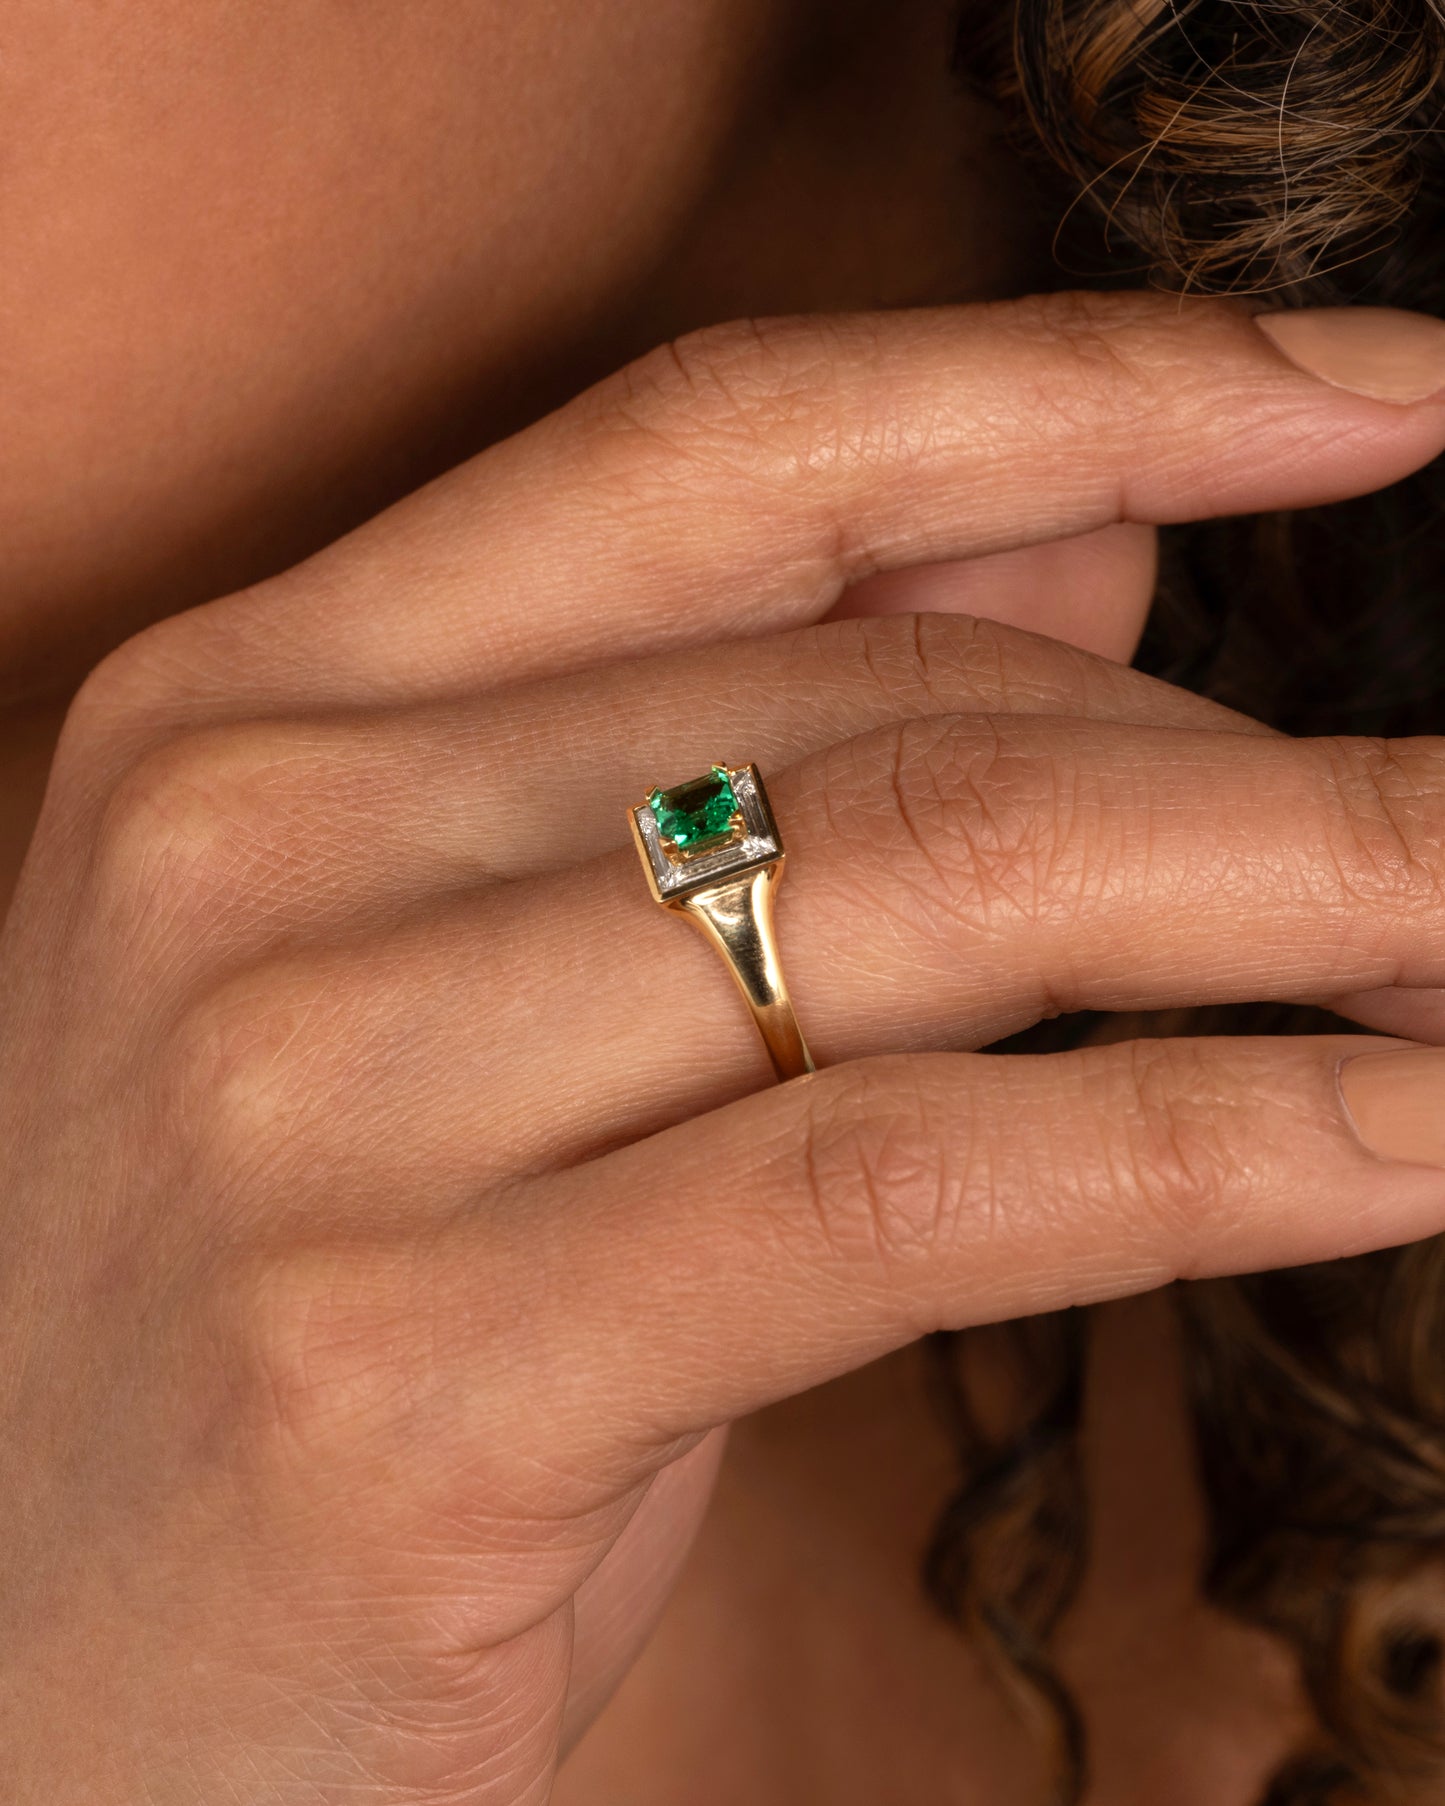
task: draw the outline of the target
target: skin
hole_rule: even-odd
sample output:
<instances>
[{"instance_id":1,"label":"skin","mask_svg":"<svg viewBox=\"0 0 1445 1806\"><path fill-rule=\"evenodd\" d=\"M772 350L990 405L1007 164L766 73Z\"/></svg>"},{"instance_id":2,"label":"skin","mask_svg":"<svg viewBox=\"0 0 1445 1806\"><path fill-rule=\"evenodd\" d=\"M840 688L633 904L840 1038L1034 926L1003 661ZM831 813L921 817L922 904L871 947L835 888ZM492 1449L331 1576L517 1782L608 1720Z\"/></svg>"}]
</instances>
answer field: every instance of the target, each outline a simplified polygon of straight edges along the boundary
<instances>
[{"instance_id":1,"label":"skin","mask_svg":"<svg viewBox=\"0 0 1445 1806\"><path fill-rule=\"evenodd\" d=\"M564 1802L661 1801L683 1793L716 1806L758 1789L762 1798L817 1797L862 1802L903 1791L988 1800L1048 1797L1041 1748L986 1677L969 1644L939 1622L916 1587L917 1557L955 1472L910 1353L763 1413L733 1431L718 1490L669 1611L617 1698L563 1771L553 1799ZM1204 1537L1166 1305L1154 1297L1104 1307L1097 1322L1088 1433L1092 1550L1085 1591L1069 1615L1056 1656L1089 1722L1095 1798L1141 1806L1160 1800L1254 1803L1263 1773L1301 1737L1307 1723L1289 1657L1262 1637L1204 1607L1194 1588ZM974 1347L974 1372L992 1373L992 1349Z\"/></svg>"},{"instance_id":2,"label":"skin","mask_svg":"<svg viewBox=\"0 0 1445 1806\"><path fill-rule=\"evenodd\" d=\"M276 8L258 32L254 5L76 7L26 0L7 11L0 100L14 154L0 165L0 374L9 404L0 455L0 896L8 896L37 812L49 757L73 689L94 661L144 622L277 571L441 469L672 335L735 315L980 297L1026 290L1045 257L1024 186L982 109L947 74L950 16L936 0L820 7L741 0L630 0L604 7L410 6L404 36L388 9ZM410 162L377 158L374 123L384 102L391 142L410 146ZM1090 595L1112 578L1089 556Z\"/></svg>"},{"instance_id":3,"label":"skin","mask_svg":"<svg viewBox=\"0 0 1445 1806\"><path fill-rule=\"evenodd\" d=\"M40 826L6 927L0 1101L9 1258L3 1282L7 1693L0 1760L8 1799L540 1802L656 1620L711 1489L722 1426L903 1349L926 1331L1147 1291L1173 1278L1339 1256L1440 1228L1440 1174L1381 1161L1358 1142L1337 1092L1338 1063L1378 1039L1125 1043L1035 1062L935 1050L986 1044L1053 1007L1155 1008L1255 993L1313 999L1394 986L1397 1015L1445 980L1435 931L1445 774L1442 743L1295 742L1060 642L955 615L809 625L864 570L975 555L1133 520L1282 505L1397 474L1445 445L1445 405L1393 408L1328 388L1293 368L1231 307L1065 299L716 332L663 351L278 580L152 627L98 667L70 712ZM647 770L690 768L715 744L747 744L768 769L796 862L781 924L823 1072L777 1088L705 948L649 906L620 828ZM564 839L519 797L593 797ZM638 1785L668 1783L665 1749Z\"/></svg>"},{"instance_id":4,"label":"skin","mask_svg":"<svg viewBox=\"0 0 1445 1806\"><path fill-rule=\"evenodd\" d=\"M47 803L0 948L4 1460L0 1779L15 1802L698 1799L699 1752L729 1744L717 1798L876 1800L889 1776L1017 1792L1034 1759L966 1651L917 1612L907 1572L943 1455L919 1414L907 1347L924 1330L1149 1289L1173 1276L1332 1256L1440 1228L1439 1176L1374 1160L1353 1138L1333 1085L1340 1053L1372 1039L1101 1048L1034 1066L962 1054L1056 1006L1150 1008L1232 995L1363 996L1356 1014L1428 1038L1445 761L1439 744L1303 746L1019 628L907 611L970 607L1123 655L1146 607L1154 522L1322 500L1395 479L1445 444L1445 409L1382 407L1293 371L1232 308L1065 301L718 333L644 362L293 569L144 633L102 664L69 712ZM557 34L437 7L398 56L379 16L291 15L269 36L157 10L141 35L96 8L84 55L32 4L9 65L36 153L5 173L7 221L34 253L8 299L27 455L5 449L11 693L185 602L279 566L420 473L473 404L487 439L614 347L766 293L784 306L919 298L959 276L932 235L888 259L891 293L858 293L871 258L840 243L833 280L760 231L755 287L722 274L773 190L740 123L784 82L815 21L691 7L637 19L656 105L610 105L615 30ZM1294 1721L1288 1665L1191 1599L1199 1519L1160 1317L1142 1302L1109 1312L1090 1442L1102 1508L1099 1558L1062 1653L1097 1719L1104 1799L1243 1800ZM824 1073L776 1091L708 953L644 903L623 806L728 745L765 766L793 850L781 931ZM840 1664L834 1696L798 1691L839 1621L784 1590L804 1655L758 1678L780 1594L730 1604L753 1557L783 1590L824 1526L895 1679ZM775 147L805 202L880 64L860 13L842 63ZM420 166L388 162L384 194L356 113L287 105L287 72L303 62L341 100L368 91ZM665 1604L713 1483L724 1424L746 1418L713 1515L652 1652L580 1744ZM557 182L521 103L562 111L593 95L579 182ZM511 798L586 790L599 805L563 843ZM242 240L264 254L177 289L173 255ZM506 147L483 228L436 169L472 172ZM1183 1764L1137 1731L1158 1706L1213 1753ZM896 1422L894 1484L837 1484ZM918 54L887 85L911 119L934 63ZM43 764L42 702L17 720L12 758ZM555 207L494 279L509 217ZM1155 1472L1153 1538L1137 1535L1139 1449ZM181 219L216 202L241 210L233 240ZM276 158L255 190L235 181L237 143ZM509 73L477 101L476 74L508 30ZM275 384L236 386L237 352L263 349ZM102 87L60 115L57 67ZM106 287L78 280L81 248L107 246ZM337 224L329 197L365 177L366 205ZM93 531L62 530L48 468ZM156 207L158 167L181 172L176 214ZM317 314L276 323L276 298L301 291ZM632 223L597 234L599 194ZM629 320L622 291L661 270Z\"/></svg>"},{"instance_id":5,"label":"skin","mask_svg":"<svg viewBox=\"0 0 1445 1806\"><path fill-rule=\"evenodd\" d=\"M0 95L10 153L0 168L0 380L8 407L0 454L0 666L9 690L55 688L143 621L283 567L431 474L670 335L730 315L1001 293L1023 244L1000 228L1019 184L946 74L947 16L928 0L881 19L872 6L769 5L763 0L567 0L550 11L489 0L418 0L401 31L388 5L243 7L230 0L148 0L144 6L21 0L7 8Z\"/></svg>"}]
</instances>

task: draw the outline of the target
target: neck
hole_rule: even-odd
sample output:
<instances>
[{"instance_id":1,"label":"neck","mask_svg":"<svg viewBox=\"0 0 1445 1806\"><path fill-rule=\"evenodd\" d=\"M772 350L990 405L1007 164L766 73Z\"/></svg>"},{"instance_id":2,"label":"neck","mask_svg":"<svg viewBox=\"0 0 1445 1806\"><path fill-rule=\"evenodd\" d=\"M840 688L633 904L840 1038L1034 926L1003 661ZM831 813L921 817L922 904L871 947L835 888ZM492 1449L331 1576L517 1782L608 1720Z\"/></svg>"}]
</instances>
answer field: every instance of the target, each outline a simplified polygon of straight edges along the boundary
<instances>
[{"instance_id":1,"label":"neck","mask_svg":"<svg viewBox=\"0 0 1445 1806\"><path fill-rule=\"evenodd\" d=\"M954 1484L954 1453L927 1405L920 1351L916 1347L736 1426L715 1502L674 1603L642 1661L564 1771L556 1806L584 1806L625 1780L633 1806L660 1806L686 1794L687 1775L708 1774L713 1796L781 1806L803 1797L861 1806L883 1799L1042 1799L1050 1796L1045 1737L1018 1713L966 1637L947 1625L923 1597L918 1568L936 1516ZM1057 1671L1089 1726L1091 1794L1100 1806L1246 1806L1308 1721L1288 1655L1262 1635L1216 1614L1198 1595L1206 1531L1184 1401L1175 1318L1166 1293L1094 1311L1082 1443L1089 1553L1083 1583L1056 1640ZM970 1366L985 1412L1008 1394L1008 1362L988 1334L971 1346Z\"/></svg>"}]
</instances>

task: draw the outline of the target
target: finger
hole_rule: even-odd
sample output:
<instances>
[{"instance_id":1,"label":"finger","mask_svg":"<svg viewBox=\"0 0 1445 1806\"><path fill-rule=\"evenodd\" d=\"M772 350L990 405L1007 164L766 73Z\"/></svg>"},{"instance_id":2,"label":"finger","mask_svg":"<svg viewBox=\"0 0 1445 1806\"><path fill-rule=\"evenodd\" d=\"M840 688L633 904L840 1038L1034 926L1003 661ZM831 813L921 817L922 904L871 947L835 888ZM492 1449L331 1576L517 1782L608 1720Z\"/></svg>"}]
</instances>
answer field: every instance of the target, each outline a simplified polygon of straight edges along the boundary
<instances>
[{"instance_id":1,"label":"finger","mask_svg":"<svg viewBox=\"0 0 1445 1806\"><path fill-rule=\"evenodd\" d=\"M1445 990L1421 985L1409 985L1408 981L1400 986L1348 993L1329 998L1326 1003L1333 1012L1382 1033L1405 1036L1422 1042L1445 1043Z\"/></svg>"},{"instance_id":2,"label":"finger","mask_svg":"<svg viewBox=\"0 0 1445 1806\"><path fill-rule=\"evenodd\" d=\"M771 784L790 859L778 906L780 947L806 1033L825 1066L898 1049L982 1046L1057 1011L1154 1009L1243 1000L1311 1001L1382 984L1445 984L1439 909L1445 865L1445 742L1324 742L994 716L910 722L831 749ZM238 1147L272 1147L286 1173L326 1173L330 1206L413 1196L419 1184L448 1201L479 1185L569 1162L654 1131L768 1082L756 1032L712 950L649 900L630 848L589 865L432 908L407 924L324 953L287 955L222 986L188 1026L203 1074L209 1046L224 1051L228 1133Z\"/></svg>"},{"instance_id":3,"label":"finger","mask_svg":"<svg viewBox=\"0 0 1445 1806\"><path fill-rule=\"evenodd\" d=\"M473 1425L524 1424L529 1461L575 1474L581 1464L621 1487L675 1440L820 1383L928 1333L1141 1292L1171 1281L1339 1258L1437 1232L1445 1221L1445 1173L1364 1146L1344 1108L1337 1073L1348 1056L1401 1045L1360 1037L1133 1042L1051 1056L930 1055L861 1062L768 1091L520 1191L378 1266L327 1289L348 1305L306 1344L306 1407L351 1406L358 1374L374 1375L415 1419L418 1396L435 1396L446 1426L426 1438L427 1479L459 1470ZM516 1326L515 1299L527 1299L525 1331Z\"/></svg>"},{"instance_id":4,"label":"finger","mask_svg":"<svg viewBox=\"0 0 1445 1806\"><path fill-rule=\"evenodd\" d=\"M285 577L198 614L153 642L191 690L344 703L457 693L618 657L763 633L822 618L847 585L879 570L985 555L1092 532L1118 522L1156 523L1325 502L1395 481L1445 446L1445 404L1383 404L1328 385L1291 366L1241 310L1229 304L1136 294L1051 297L968 308L763 322L712 330L665 349L414 497Z\"/></svg>"},{"instance_id":5,"label":"finger","mask_svg":"<svg viewBox=\"0 0 1445 1806\"><path fill-rule=\"evenodd\" d=\"M1124 663L1135 653L1155 590L1158 558L1157 532L1151 527L1122 522L1084 535L974 559L884 572L849 587L831 612L830 619L929 611L967 614L1018 627Z\"/></svg>"},{"instance_id":6,"label":"finger","mask_svg":"<svg viewBox=\"0 0 1445 1806\"><path fill-rule=\"evenodd\" d=\"M973 618L938 615L847 621L715 650L704 669L692 655L673 655L510 690L492 698L309 718L205 725L160 744L98 802L102 870L127 859L138 834L156 828L191 873L191 892L211 946L223 935L237 948L274 935L283 894L289 929L348 920L450 887L516 879L575 864L630 842L626 811L663 773L709 767L723 748L744 746L771 771L861 733L918 716L972 710L1266 733L1245 717L1111 662ZM95 759L84 745L88 783L96 786ZM244 882L248 866L265 881Z\"/></svg>"}]
</instances>

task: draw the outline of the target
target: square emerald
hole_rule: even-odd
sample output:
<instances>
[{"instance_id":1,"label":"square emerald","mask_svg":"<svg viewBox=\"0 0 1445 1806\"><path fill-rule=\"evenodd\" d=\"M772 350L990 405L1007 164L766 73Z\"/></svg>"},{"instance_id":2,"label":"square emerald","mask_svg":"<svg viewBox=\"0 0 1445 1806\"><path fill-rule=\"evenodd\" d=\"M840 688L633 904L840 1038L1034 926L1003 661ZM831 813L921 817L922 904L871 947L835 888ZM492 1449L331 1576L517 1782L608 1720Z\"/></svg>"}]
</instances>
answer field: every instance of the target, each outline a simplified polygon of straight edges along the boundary
<instances>
[{"instance_id":1,"label":"square emerald","mask_svg":"<svg viewBox=\"0 0 1445 1806\"><path fill-rule=\"evenodd\" d=\"M738 816L738 806L727 768L716 764L709 773L666 791L654 789L647 798L661 839L680 850L688 850L725 837L731 833Z\"/></svg>"}]
</instances>

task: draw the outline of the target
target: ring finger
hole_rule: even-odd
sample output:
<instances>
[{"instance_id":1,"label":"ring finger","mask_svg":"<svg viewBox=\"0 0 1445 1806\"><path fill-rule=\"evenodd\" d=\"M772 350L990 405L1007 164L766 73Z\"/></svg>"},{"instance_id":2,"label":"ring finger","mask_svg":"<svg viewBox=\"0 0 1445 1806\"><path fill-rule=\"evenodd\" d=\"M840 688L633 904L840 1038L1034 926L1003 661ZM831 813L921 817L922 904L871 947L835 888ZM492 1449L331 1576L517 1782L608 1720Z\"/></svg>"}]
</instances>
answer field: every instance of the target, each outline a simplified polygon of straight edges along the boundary
<instances>
[{"instance_id":1,"label":"ring finger","mask_svg":"<svg viewBox=\"0 0 1445 1806\"><path fill-rule=\"evenodd\" d=\"M742 747L770 773L864 732L919 716L968 712L1049 715L1266 734L1269 730L1220 706L1098 657L1012 629L962 616L925 615L844 621L759 641L718 645L705 656L670 655L460 702L325 717L225 723L164 740L132 768L117 793L101 800L100 866L125 857L138 807L146 828L161 817L173 861L189 870L192 890L205 892L204 933L213 950L223 928L233 957L252 955L281 932L320 935L450 889L534 877L627 844L626 808L668 772L707 767L723 748ZM238 862L249 858L269 875L263 887L236 882ZM558 832L558 800L586 797Z\"/></svg>"},{"instance_id":2,"label":"ring finger","mask_svg":"<svg viewBox=\"0 0 1445 1806\"><path fill-rule=\"evenodd\" d=\"M806 1029L824 1063L895 1049L981 1045L1056 1010L1136 1009L1253 998L1316 1000L1369 986L1445 984L1445 947L1438 929L1445 763L1443 743L1306 742L1186 729L996 716L912 720L833 746L772 783L793 865L780 899L780 936ZM329 1198L388 1193L415 1211L414 1185L446 1204L517 1172L566 1163L707 1109L762 1082L767 1071L750 1025L710 952L651 906L630 850L533 881L441 902L362 946L289 956L229 981L187 1010L183 1027L226 1135L326 1174Z\"/></svg>"}]
</instances>

